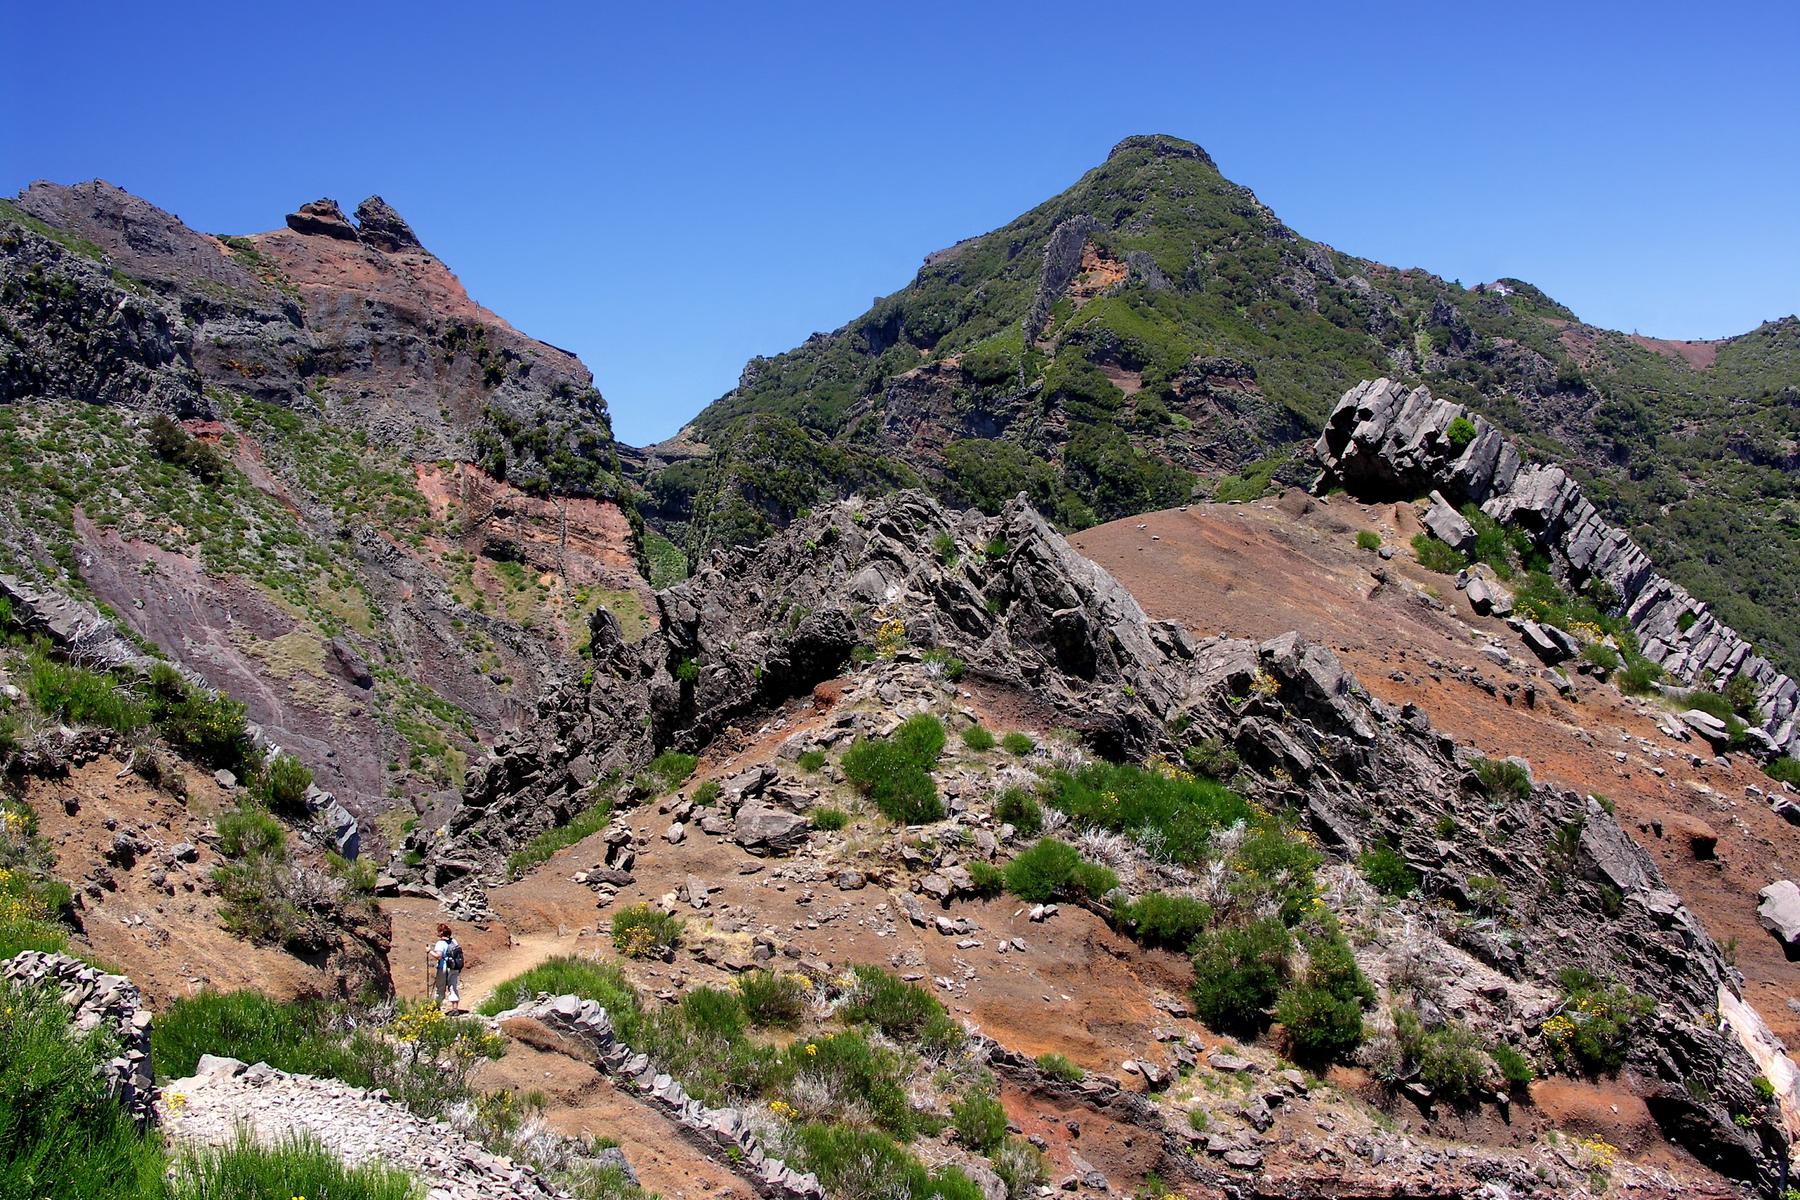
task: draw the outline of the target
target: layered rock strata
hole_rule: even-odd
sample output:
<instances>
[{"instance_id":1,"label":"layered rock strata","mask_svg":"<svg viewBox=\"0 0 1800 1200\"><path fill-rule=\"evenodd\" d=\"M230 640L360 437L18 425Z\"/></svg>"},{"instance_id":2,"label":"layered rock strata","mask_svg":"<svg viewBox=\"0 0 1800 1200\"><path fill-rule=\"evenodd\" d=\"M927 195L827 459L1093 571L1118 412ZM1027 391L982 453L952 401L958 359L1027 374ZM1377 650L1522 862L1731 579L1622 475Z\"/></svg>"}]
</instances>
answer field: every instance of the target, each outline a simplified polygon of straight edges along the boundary
<instances>
[{"instance_id":1,"label":"layered rock strata","mask_svg":"<svg viewBox=\"0 0 1800 1200\"><path fill-rule=\"evenodd\" d=\"M1409 389L1386 378L1361 383L1341 397L1315 447L1327 482L1336 482L1365 498L1415 497L1437 490L1455 504L1474 503L1498 521L1525 530L1574 589L1603 582L1618 598L1621 611L1645 655L1672 678L1688 685L1722 685L1741 676L1752 681L1760 717L1749 733L1766 751L1792 754L1799 750L1800 687L1687 590L1658 573L1648 555L1623 531L1606 522L1562 466L1530 462L1489 422L1461 405L1434 397L1425 387ZM1459 529L1443 518L1446 540L1455 541Z\"/></svg>"}]
</instances>

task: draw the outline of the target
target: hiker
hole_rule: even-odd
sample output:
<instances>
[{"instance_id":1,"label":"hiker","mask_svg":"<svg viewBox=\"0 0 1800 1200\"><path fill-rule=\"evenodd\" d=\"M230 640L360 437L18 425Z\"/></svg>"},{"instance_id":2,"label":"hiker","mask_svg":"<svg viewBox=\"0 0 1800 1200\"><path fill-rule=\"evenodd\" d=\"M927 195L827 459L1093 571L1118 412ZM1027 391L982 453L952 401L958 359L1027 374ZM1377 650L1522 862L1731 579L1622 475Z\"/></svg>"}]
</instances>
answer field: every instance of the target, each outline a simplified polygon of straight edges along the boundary
<instances>
[{"instance_id":1,"label":"hiker","mask_svg":"<svg viewBox=\"0 0 1800 1200\"><path fill-rule=\"evenodd\" d=\"M452 1012L460 1012L459 980L464 961L463 949L454 937L448 924L440 924L437 929L437 939L427 951L427 961L431 997Z\"/></svg>"}]
</instances>

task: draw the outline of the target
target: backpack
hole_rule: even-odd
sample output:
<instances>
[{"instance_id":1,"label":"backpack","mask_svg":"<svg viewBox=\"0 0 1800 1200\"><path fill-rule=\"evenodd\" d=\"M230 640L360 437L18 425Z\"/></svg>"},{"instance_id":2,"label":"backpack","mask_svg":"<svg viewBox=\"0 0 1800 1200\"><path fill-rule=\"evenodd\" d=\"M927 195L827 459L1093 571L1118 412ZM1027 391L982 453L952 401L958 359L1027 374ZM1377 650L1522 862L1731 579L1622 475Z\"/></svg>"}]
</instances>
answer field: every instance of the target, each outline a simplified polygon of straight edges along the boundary
<instances>
[{"instance_id":1,"label":"backpack","mask_svg":"<svg viewBox=\"0 0 1800 1200\"><path fill-rule=\"evenodd\" d=\"M458 972L462 970L464 965L464 956L463 949L459 943L453 939L449 943L444 962L446 970Z\"/></svg>"}]
</instances>

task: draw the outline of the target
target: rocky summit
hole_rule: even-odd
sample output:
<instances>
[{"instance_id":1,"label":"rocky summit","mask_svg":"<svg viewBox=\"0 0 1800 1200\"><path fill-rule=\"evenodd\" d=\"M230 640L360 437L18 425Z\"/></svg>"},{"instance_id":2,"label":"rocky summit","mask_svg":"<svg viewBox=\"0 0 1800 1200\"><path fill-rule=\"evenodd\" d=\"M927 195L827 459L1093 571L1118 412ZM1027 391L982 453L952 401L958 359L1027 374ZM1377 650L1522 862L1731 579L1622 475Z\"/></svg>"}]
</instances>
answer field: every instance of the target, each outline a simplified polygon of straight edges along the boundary
<instances>
[{"instance_id":1,"label":"rocky summit","mask_svg":"<svg viewBox=\"0 0 1800 1200\"><path fill-rule=\"evenodd\" d=\"M1053 1195L1254 1198L1787 1197L1800 1121L1800 888L1792 455L1796 338L1792 319L1723 342L1668 344L1601 331L1519 279L1469 287L1351 257L1292 231L1191 141L1129 136L1074 186L999 230L930 254L913 282L838 330L747 365L737 386L660 446L620 446L589 368L480 305L392 204L314 199L247 235L205 233L109 183L31 184L0 212L0 1093L22 1098L0 1136L0 1193L131 1196L283 1196L1039 1200Z\"/></svg>"}]
</instances>

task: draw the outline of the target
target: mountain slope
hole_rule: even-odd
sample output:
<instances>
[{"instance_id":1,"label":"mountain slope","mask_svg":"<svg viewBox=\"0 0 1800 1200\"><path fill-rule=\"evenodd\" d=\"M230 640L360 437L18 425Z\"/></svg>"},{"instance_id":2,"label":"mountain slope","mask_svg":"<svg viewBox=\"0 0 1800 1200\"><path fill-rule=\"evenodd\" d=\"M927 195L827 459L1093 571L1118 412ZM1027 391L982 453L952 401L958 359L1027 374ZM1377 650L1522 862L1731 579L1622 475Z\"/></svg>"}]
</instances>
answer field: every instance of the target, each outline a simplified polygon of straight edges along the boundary
<instances>
[{"instance_id":1,"label":"mountain slope","mask_svg":"<svg viewBox=\"0 0 1800 1200\"><path fill-rule=\"evenodd\" d=\"M1073 187L1002 228L929 256L914 281L841 329L747 366L738 387L704 410L678 440L680 459L650 459L654 520L698 548L752 541L820 500L864 486L921 480L947 499L992 510L1021 490L1071 528L1218 491L1223 499L1255 495L1272 477L1300 483L1311 470L1295 458L1340 393L1359 378L1387 375L1474 406L1542 456L1571 463L1590 495L1670 570L1791 671L1800 661L1800 599L1787 581L1800 576L1800 501L1793 484L1800 425L1800 323L1790 317L1720 343L1664 343L1593 328L1531 285L1513 279L1472 287L1346 255L1287 229L1250 191L1225 179L1198 146L1168 136L1129 137Z\"/></svg>"},{"instance_id":2,"label":"mountain slope","mask_svg":"<svg viewBox=\"0 0 1800 1200\"><path fill-rule=\"evenodd\" d=\"M364 818L399 808L385 841L396 842L403 821L453 799L467 758L495 733L524 721L539 687L585 644L588 612L605 602L630 630L642 630L647 592L637 569L636 510L623 503L606 404L576 357L526 337L469 298L458 279L378 197L361 204L354 224L329 200L305 205L275 231L244 238L203 235L147 202L99 181L68 187L36 183L0 213L0 568L40 588L86 596L110 608L132 634L249 706L251 715Z\"/></svg>"}]
</instances>

